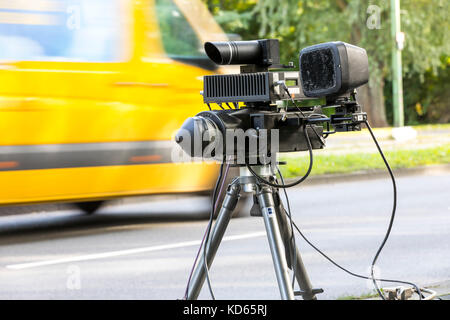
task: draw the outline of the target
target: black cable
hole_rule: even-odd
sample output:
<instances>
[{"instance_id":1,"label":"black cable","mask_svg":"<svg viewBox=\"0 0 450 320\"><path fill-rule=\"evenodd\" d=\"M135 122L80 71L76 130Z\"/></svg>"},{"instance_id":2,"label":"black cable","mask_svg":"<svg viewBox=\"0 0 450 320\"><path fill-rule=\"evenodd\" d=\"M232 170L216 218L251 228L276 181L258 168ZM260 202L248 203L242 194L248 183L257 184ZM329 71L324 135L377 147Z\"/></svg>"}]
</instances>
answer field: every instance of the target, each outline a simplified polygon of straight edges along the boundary
<instances>
[{"instance_id":1,"label":"black cable","mask_svg":"<svg viewBox=\"0 0 450 320\"><path fill-rule=\"evenodd\" d=\"M337 263L323 252L310 241L301 231L297 225L293 222L295 228L300 235L309 245L330 262L337 267L348 274L358 278L369 280L373 281L378 294L384 301L385 298L381 291L376 283L376 281L406 284L414 287L421 301L423 296L419 287L415 284L411 282L404 281L398 280L386 279L374 278L373 270L376 262L390 234L395 216L397 197L397 193L395 179L391 169L367 121L365 123L369 130L378 150L380 153L392 179L394 191L394 200L393 209L388 229L386 234L373 260L371 268L371 277L360 275L350 271ZM288 196L285 188L283 188L289 212L284 211L286 215L292 220L292 216L290 210L290 205ZM283 179L280 171L278 171L281 179Z\"/></svg>"},{"instance_id":2,"label":"black cable","mask_svg":"<svg viewBox=\"0 0 450 320\"><path fill-rule=\"evenodd\" d=\"M326 259L334 265L343 271L355 277L368 280L373 280L384 282L398 283L407 284L412 286L415 288L417 292L421 292L417 285L414 284L414 283L398 280L385 279L375 278L370 277L357 274L348 270L337 263L332 259L329 257L317 247L304 235L294 221L293 224L295 228L302 238L314 249ZM381 296L384 301L384 296ZM286 213L285 211L286 215L288 215L287 211Z\"/></svg>"},{"instance_id":3,"label":"black cable","mask_svg":"<svg viewBox=\"0 0 450 320\"><path fill-rule=\"evenodd\" d=\"M393 185L393 197L394 197L392 214L386 234L383 240L374 257L371 267L371 274L372 280L377 291L381 298L384 299L384 297L374 278L374 270L376 262L389 237L392 227L395 216L397 200L397 191L395 179L392 171L379 145L367 120L366 119L365 123L379 152L383 160L390 175ZM303 116L305 115L292 97L287 87L283 81L283 85L285 90L293 104L294 104ZM419 288L415 284L414 286L418 291L420 299L423 298ZM314 127L311 126L316 135L319 136ZM322 142L320 138L318 139Z\"/></svg>"},{"instance_id":4,"label":"black cable","mask_svg":"<svg viewBox=\"0 0 450 320\"><path fill-rule=\"evenodd\" d=\"M249 170L259 181L268 185L275 188L287 188L295 186L299 184L305 180L309 175L312 169L313 165L313 154L311 142L307 131L306 124L303 127L305 137L307 141L309 154L310 158L310 163L307 171L305 175L301 178L291 183L286 185L282 185L276 184L266 180L257 174L251 167L248 163L246 158L246 165ZM303 117L307 118L306 116L297 104L296 104L284 82L283 81L283 86L286 92L295 106L299 110ZM308 124L318 138L322 145L325 145L320 136L312 125Z\"/></svg>"},{"instance_id":5,"label":"black cable","mask_svg":"<svg viewBox=\"0 0 450 320\"><path fill-rule=\"evenodd\" d=\"M386 159L384 154L367 120L364 122L367 127L374 142L379 152L388 171L392 181L393 187L393 206L388 228L384 238L375 255L372 262L371 271L372 280L377 291L382 298L384 298L374 278L374 269L376 262L388 239L390 235L393 224L395 218L397 202L397 190L395 178L388 162ZM422 294L419 288L415 285L414 285L419 295L420 300L422 300Z\"/></svg>"},{"instance_id":6,"label":"black cable","mask_svg":"<svg viewBox=\"0 0 450 320\"><path fill-rule=\"evenodd\" d=\"M284 88L291 101L294 105L297 108L304 118L310 118L306 116L301 109L297 104L290 93L288 88L284 82L282 82ZM312 125L313 124L309 124L309 125L315 134L322 145L324 146L325 144L321 137L320 136Z\"/></svg>"},{"instance_id":7,"label":"black cable","mask_svg":"<svg viewBox=\"0 0 450 320\"><path fill-rule=\"evenodd\" d=\"M368 122L369 121L364 121L379 152L385 164L391 178L393 186L393 205L392 212L390 220L386 234L373 259L371 267L371 274L372 280L377 291L380 296L383 296L375 280L373 280L374 276L374 270L376 262L389 237L393 224L394 219L395 217L397 201L397 193L396 182L391 169L378 143ZM420 292L419 293L421 296Z\"/></svg>"},{"instance_id":8,"label":"black cable","mask_svg":"<svg viewBox=\"0 0 450 320\"><path fill-rule=\"evenodd\" d=\"M189 288L193 273L196 265L202 248L206 237L207 230L206 228L201 242L199 247L192 267L189 275L188 280L186 287L184 296L184 300L187 300L189 291ZM212 221L209 221L210 224ZM207 229L209 225L209 224L208 224Z\"/></svg>"},{"instance_id":9,"label":"black cable","mask_svg":"<svg viewBox=\"0 0 450 320\"><path fill-rule=\"evenodd\" d=\"M212 222L214 218L215 210L216 198L218 189L223 176L223 170L224 162L222 162L220 167L220 171L219 176L216 182L212 197L212 201L209 220L209 224L208 224L206 236L203 248L203 260L206 276L208 286L210 294L213 300L215 300L215 297L212 288L211 282L210 280L208 267L206 253L206 249L208 245L209 238L212 226Z\"/></svg>"},{"instance_id":10,"label":"black cable","mask_svg":"<svg viewBox=\"0 0 450 320\"><path fill-rule=\"evenodd\" d=\"M296 181L293 182L285 185L276 184L269 181L258 175L251 167L248 163L248 159L246 159L246 165L249 170L260 182L275 188L287 188L295 186L299 184L305 180L309 175L312 169L313 165L313 154L311 142L305 125L303 127L304 130L304 134L307 142L310 159L310 161L308 169L305 175Z\"/></svg>"}]
</instances>

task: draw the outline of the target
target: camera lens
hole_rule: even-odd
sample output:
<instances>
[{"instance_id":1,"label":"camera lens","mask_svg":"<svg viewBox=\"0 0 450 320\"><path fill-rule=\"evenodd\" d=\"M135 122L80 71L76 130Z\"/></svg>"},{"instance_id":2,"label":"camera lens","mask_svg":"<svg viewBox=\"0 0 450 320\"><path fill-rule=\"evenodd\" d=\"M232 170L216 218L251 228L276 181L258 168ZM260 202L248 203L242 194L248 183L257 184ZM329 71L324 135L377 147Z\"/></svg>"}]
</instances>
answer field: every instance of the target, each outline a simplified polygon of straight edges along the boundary
<instances>
[{"instance_id":1,"label":"camera lens","mask_svg":"<svg viewBox=\"0 0 450 320\"><path fill-rule=\"evenodd\" d=\"M221 65L240 64L258 64L262 59L262 49L259 41L255 40L256 41L240 41L218 42L206 42L204 47L205 51L209 58L217 64Z\"/></svg>"}]
</instances>

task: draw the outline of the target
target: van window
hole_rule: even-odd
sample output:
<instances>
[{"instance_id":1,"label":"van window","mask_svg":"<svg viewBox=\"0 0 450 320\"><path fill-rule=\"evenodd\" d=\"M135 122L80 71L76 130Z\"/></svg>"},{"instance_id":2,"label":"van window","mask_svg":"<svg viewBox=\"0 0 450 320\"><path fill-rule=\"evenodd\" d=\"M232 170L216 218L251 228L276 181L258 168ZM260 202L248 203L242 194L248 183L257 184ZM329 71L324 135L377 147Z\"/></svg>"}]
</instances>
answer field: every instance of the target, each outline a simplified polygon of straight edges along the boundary
<instances>
[{"instance_id":1,"label":"van window","mask_svg":"<svg viewBox=\"0 0 450 320\"><path fill-rule=\"evenodd\" d=\"M172 0L155 0L156 12L158 19L163 46L167 56L173 59L190 64L197 65L205 69L214 70L217 66L209 60L204 51L203 46L193 29L183 14Z\"/></svg>"},{"instance_id":2,"label":"van window","mask_svg":"<svg viewBox=\"0 0 450 320\"><path fill-rule=\"evenodd\" d=\"M120 0L22 0L0 1L0 60L51 61L109 62L118 61L122 53L120 49L122 31L120 9Z\"/></svg>"}]
</instances>

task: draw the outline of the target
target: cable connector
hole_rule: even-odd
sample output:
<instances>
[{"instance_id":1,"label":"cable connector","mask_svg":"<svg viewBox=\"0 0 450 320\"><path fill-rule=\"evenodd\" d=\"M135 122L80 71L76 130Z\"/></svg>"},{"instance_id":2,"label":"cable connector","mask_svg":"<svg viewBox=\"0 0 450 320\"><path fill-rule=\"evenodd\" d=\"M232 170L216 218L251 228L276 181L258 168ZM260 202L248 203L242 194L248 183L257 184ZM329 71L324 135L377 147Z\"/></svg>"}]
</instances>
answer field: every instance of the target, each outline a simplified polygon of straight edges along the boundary
<instances>
[{"instance_id":1,"label":"cable connector","mask_svg":"<svg viewBox=\"0 0 450 320\"><path fill-rule=\"evenodd\" d=\"M423 300L432 300L437 297L437 293L434 291L429 289L421 288L420 289L421 293L417 292L417 289L413 287L397 286L398 287L393 287L383 288L383 292L386 299L387 300L409 300L415 293L420 294L424 292L430 294L424 298Z\"/></svg>"},{"instance_id":2,"label":"cable connector","mask_svg":"<svg viewBox=\"0 0 450 320\"><path fill-rule=\"evenodd\" d=\"M352 116L352 122L356 124L357 123L363 123L368 120L367 115L367 113L363 112L359 112L357 113L353 113Z\"/></svg>"}]
</instances>

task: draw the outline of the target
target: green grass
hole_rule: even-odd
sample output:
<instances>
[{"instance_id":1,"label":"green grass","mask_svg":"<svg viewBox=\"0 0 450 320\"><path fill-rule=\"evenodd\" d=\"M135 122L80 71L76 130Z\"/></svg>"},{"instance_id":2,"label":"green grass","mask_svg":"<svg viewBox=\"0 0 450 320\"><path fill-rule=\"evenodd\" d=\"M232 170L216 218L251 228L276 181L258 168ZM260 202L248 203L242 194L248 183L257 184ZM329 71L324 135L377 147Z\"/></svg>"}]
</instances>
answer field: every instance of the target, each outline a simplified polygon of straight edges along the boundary
<instances>
[{"instance_id":1,"label":"green grass","mask_svg":"<svg viewBox=\"0 0 450 320\"><path fill-rule=\"evenodd\" d=\"M355 152L357 153L339 154L316 154L314 157L314 165L311 175L333 174L382 169L386 168L378 153L367 153ZM439 164L446 164L450 163L450 144L446 144L442 146L422 149L410 150L385 151L385 155L392 169L415 167ZM297 157L291 157L284 159L281 156L281 160L287 160L288 164L280 167L285 178L293 178L304 174L309 164L309 158L306 151Z\"/></svg>"},{"instance_id":2,"label":"green grass","mask_svg":"<svg viewBox=\"0 0 450 320\"><path fill-rule=\"evenodd\" d=\"M418 131L425 130L439 130L450 129L450 124L425 124L421 125L415 125L411 127Z\"/></svg>"}]
</instances>

